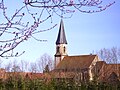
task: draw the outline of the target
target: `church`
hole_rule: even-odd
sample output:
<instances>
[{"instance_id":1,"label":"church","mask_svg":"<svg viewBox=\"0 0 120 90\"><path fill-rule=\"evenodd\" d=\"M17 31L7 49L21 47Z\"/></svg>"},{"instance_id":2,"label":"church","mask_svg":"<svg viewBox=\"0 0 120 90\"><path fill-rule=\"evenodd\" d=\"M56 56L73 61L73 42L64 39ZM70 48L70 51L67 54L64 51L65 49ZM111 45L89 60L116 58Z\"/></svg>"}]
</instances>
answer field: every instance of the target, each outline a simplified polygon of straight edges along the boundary
<instances>
[{"instance_id":1,"label":"church","mask_svg":"<svg viewBox=\"0 0 120 90\"><path fill-rule=\"evenodd\" d=\"M54 56L55 57L54 66L54 70L52 72L56 73L54 74L54 78L63 79L61 78L66 78L83 82L84 80L84 82L91 81L95 79L97 79L99 81L112 82L110 81L114 82L119 81L120 77L120 64L108 64L104 61L103 61L96 55L92 55L94 54L87 55L69 56L67 50L67 43L68 43L66 38L64 26L63 20L61 19L59 30L58 36L56 42L56 52Z\"/></svg>"}]
</instances>

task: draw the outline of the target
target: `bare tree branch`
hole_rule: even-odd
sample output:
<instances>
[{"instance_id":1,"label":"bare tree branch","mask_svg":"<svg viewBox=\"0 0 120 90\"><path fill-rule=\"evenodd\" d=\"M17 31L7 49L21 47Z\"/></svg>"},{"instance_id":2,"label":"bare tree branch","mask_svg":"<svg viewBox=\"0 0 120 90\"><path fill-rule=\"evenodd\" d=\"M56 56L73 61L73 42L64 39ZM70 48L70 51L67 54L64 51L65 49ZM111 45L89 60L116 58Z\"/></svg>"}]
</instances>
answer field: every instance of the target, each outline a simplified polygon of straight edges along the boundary
<instances>
[{"instance_id":1,"label":"bare tree branch","mask_svg":"<svg viewBox=\"0 0 120 90\"><path fill-rule=\"evenodd\" d=\"M33 38L38 41L44 41L46 40L38 39L34 36L35 34L50 30L54 28L57 24L54 24L47 28L42 30L43 29L37 29L44 23L48 23L46 22L50 20L50 23L53 23L53 18L55 14L59 16L61 18L70 18L76 10L77 10L83 13L91 13L100 12L111 6L111 5L115 3L116 2L111 3L107 5L103 6L102 5L103 2L99 0L75 0L77 1L71 0L24 0L20 5L22 6L18 7L15 7L15 10L10 12L8 11L12 9L5 4L10 2L9 1L5 2L5 0L0 0L0 16L2 17L3 21L0 21L0 57L17 57L23 54L25 51L21 52L23 53L16 52L13 50L23 42L26 41L30 38ZM95 9L94 11L92 7L96 8Z\"/></svg>"}]
</instances>

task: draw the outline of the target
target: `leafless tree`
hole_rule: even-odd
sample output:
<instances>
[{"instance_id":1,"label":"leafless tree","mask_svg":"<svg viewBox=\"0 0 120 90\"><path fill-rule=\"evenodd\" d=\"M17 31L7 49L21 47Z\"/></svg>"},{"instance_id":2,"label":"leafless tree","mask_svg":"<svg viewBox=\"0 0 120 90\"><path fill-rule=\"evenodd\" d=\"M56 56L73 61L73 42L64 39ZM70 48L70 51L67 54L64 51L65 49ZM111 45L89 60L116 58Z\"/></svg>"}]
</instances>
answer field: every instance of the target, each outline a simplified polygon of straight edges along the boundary
<instances>
[{"instance_id":1,"label":"leafless tree","mask_svg":"<svg viewBox=\"0 0 120 90\"><path fill-rule=\"evenodd\" d=\"M19 64L17 60L14 60L12 63L11 72L21 72L20 64Z\"/></svg>"},{"instance_id":2,"label":"leafless tree","mask_svg":"<svg viewBox=\"0 0 120 90\"><path fill-rule=\"evenodd\" d=\"M37 63L39 70L39 71L43 71L46 67L50 69L48 70L52 70L53 68L53 61L52 57L47 54L43 54L40 58L41 59L38 59Z\"/></svg>"},{"instance_id":3,"label":"leafless tree","mask_svg":"<svg viewBox=\"0 0 120 90\"><path fill-rule=\"evenodd\" d=\"M28 40L29 38L33 38L38 41L42 41L44 40L37 39L34 35L38 33L50 30L56 26L56 24L51 24L51 26L44 29L38 30L38 27L43 24L48 22L46 21L51 21L48 23L51 23L53 22L53 18L55 14L59 16L60 18L71 17L73 13L77 10L84 13L89 13L100 12L104 10L108 7L112 5L114 2L107 5L108 4L102 6L102 4L103 2L99 0L63 0L28 0L20 1L18 7L12 7L14 6L13 3L16 2L18 2L18 0L11 1L1 0L0 1L0 16L2 19L0 22L0 57L17 57L23 54L26 51L19 52L19 53L14 51L14 50L17 46L23 42ZM11 7L7 6L7 5L9 2L13 2L10 6L13 6ZM91 9L96 8L93 10ZM20 5L22 6L19 6ZM92 7L94 8L91 8Z\"/></svg>"},{"instance_id":4,"label":"leafless tree","mask_svg":"<svg viewBox=\"0 0 120 90\"><path fill-rule=\"evenodd\" d=\"M11 71L12 63L10 60L5 66L5 70L8 72L10 72Z\"/></svg>"},{"instance_id":5,"label":"leafless tree","mask_svg":"<svg viewBox=\"0 0 120 90\"><path fill-rule=\"evenodd\" d=\"M5 63L7 63L4 68L6 68L4 69L8 72L21 72L22 71L21 66L21 64L16 60L12 60L8 62Z\"/></svg>"},{"instance_id":6,"label":"leafless tree","mask_svg":"<svg viewBox=\"0 0 120 90\"><path fill-rule=\"evenodd\" d=\"M1 67L3 60L0 59L0 69Z\"/></svg>"},{"instance_id":7,"label":"leafless tree","mask_svg":"<svg viewBox=\"0 0 120 90\"><path fill-rule=\"evenodd\" d=\"M30 64L29 71L33 73L36 73L38 71L37 68L37 64L35 62L31 62Z\"/></svg>"},{"instance_id":8,"label":"leafless tree","mask_svg":"<svg viewBox=\"0 0 120 90\"><path fill-rule=\"evenodd\" d=\"M116 47L112 47L114 48L108 49L104 48L97 52L98 56L100 56L101 59L108 63L112 63L116 64L120 62L120 49Z\"/></svg>"},{"instance_id":9,"label":"leafless tree","mask_svg":"<svg viewBox=\"0 0 120 90\"><path fill-rule=\"evenodd\" d=\"M21 60L20 65L22 73L23 72L28 71L28 69L29 63L27 61L23 60Z\"/></svg>"}]
</instances>

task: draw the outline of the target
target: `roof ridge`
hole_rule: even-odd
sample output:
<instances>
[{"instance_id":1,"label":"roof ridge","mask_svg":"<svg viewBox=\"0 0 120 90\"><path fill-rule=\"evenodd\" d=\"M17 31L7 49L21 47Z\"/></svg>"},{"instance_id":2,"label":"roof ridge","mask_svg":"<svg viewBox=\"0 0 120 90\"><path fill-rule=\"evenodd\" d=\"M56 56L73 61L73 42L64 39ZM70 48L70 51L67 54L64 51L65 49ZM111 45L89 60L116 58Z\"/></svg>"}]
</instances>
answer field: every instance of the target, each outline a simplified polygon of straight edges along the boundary
<instances>
[{"instance_id":1,"label":"roof ridge","mask_svg":"<svg viewBox=\"0 0 120 90\"><path fill-rule=\"evenodd\" d=\"M88 55L90 54L86 55L75 55L71 56L73 55L69 56L65 56L68 57L74 57L85 56L97 56L97 54Z\"/></svg>"}]
</instances>

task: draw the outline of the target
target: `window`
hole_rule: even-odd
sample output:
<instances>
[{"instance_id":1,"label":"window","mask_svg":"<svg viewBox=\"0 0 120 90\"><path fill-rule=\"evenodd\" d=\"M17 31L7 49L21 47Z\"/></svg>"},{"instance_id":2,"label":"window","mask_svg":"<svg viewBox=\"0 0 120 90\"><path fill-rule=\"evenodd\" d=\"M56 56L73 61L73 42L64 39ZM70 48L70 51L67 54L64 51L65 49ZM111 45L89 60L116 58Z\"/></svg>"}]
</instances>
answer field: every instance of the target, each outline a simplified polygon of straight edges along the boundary
<instances>
[{"instance_id":1,"label":"window","mask_svg":"<svg viewBox=\"0 0 120 90\"><path fill-rule=\"evenodd\" d=\"M64 54L66 51L66 49L64 45Z\"/></svg>"}]
</instances>

